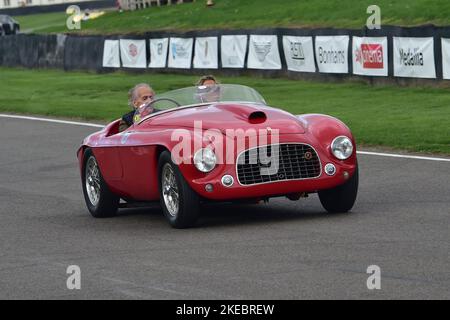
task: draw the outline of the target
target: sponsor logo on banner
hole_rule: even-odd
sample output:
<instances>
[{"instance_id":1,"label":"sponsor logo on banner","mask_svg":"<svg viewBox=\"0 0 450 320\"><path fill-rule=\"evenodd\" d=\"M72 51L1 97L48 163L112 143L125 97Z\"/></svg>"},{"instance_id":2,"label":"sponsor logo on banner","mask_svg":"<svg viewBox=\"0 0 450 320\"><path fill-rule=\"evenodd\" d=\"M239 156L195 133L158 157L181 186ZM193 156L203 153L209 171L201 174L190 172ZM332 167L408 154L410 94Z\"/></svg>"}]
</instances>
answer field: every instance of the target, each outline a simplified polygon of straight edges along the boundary
<instances>
[{"instance_id":1,"label":"sponsor logo on banner","mask_svg":"<svg viewBox=\"0 0 450 320\"><path fill-rule=\"evenodd\" d=\"M187 69L191 68L191 63L193 42L193 38L170 38L170 50L171 52L169 56L169 68L182 68Z\"/></svg>"},{"instance_id":2,"label":"sponsor logo on banner","mask_svg":"<svg viewBox=\"0 0 450 320\"><path fill-rule=\"evenodd\" d=\"M218 41L217 37L197 37L195 43L194 68L215 69L219 68L218 67Z\"/></svg>"},{"instance_id":3,"label":"sponsor logo on banner","mask_svg":"<svg viewBox=\"0 0 450 320\"><path fill-rule=\"evenodd\" d=\"M244 68L248 37L245 35L227 35L221 37L221 60L223 68Z\"/></svg>"},{"instance_id":4,"label":"sponsor logo on banner","mask_svg":"<svg viewBox=\"0 0 450 320\"><path fill-rule=\"evenodd\" d=\"M277 36L273 35L250 35L250 44L248 60L248 68L253 69L265 69L270 70L277 69L281 69L281 61L278 48L278 41Z\"/></svg>"},{"instance_id":5,"label":"sponsor logo on banner","mask_svg":"<svg viewBox=\"0 0 450 320\"><path fill-rule=\"evenodd\" d=\"M189 54L188 49L182 44L176 43L172 43L172 56L174 60L179 59L185 59Z\"/></svg>"},{"instance_id":6,"label":"sponsor logo on banner","mask_svg":"<svg viewBox=\"0 0 450 320\"><path fill-rule=\"evenodd\" d=\"M253 42L252 43L257 57L260 62L264 62L271 49L272 43L270 42L259 42L255 41Z\"/></svg>"},{"instance_id":7,"label":"sponsor logo on banner","mask_svg":"<svg viewBox=\"0 0 450 320\"><path fill-rule=\"evenodd\" d=\"M360 48L356 50L355 54L356 56L356 62L361 64L363 68L372 69L384 69L383 52L383 47L378 44L361 44Z\"/></svg>"},{"instance_id":8,"label":"sponsor logo on banner","mask_svg":"<svg viewBox=\"0 0 450 320\"><path fill-rule=\"evenodd\" d=\"M227 64L230 65L238 65L239 63L239 57L236 49L236 45L237 44L233 43L232 52L227 58Z\"/></svg>"},{"instance_id":9,"label":"sponsor logo on banner","mask_svg":"<svg viewBox=\"0 0 450 320\"><path fill-rule=\"evenodd\" d=\"M138 53L138 49L136 45L132 44L130 44L129 47L128 46L130 56L134 58L137 57Z\"/></svg>"},{"instance_id":10,"label":"sponsor logo on banner","mask_svg":"<svg viewBox=\"0 0 450 320\"><path fill-rule=\"evenodd\" d=\"M348 52L349 36L316 36L316 58L320 72L329 73L348 73Z\"/></svg>"},{"instance_id":11,"label":"sponsor logo on banner","mask_svg":"<svg viewBox=\"0 0 450 320\"><path fill-rule=\"evenodd\" d=\"M327 49L321 46L320 45L318 50L319 54L319 63L322 64L340 64L344 65L346 62L346 50L342 50L331 48Z\"/></svg>"},{"instance_id":12,"label":"sponsor logo on banner","mask_svg":"<svg viewBox=\"0 0 450 320\"><path fill-rule=\"evenodd\" d=\"M424 64L423 52L421 51L420 47L415 47L417 48L407 48L406 50L402 48L399 49L399 55L400 59L399 63L404 65L405 66L423 66Z\"/></svg>"},{"instance_id":13,"label":"sponsor logo on banner","mask_svg":"<svg viewBox=\"0 0 450 320\"><path fill-rule=\"evenodd\" d=\"M159 39L150 39L150 62L149 67L152 68L165 68L166 66L167 57L168 45L168 38L163 38Z\"/></svg>"},{"instance_id":14,"label":"sponsor logo on banner","mask_svg":"<svg viewBox=\"0 0 450 320\"><path fill-rule=\"evenodd\" d=\"M353 73L355 74L375 76L388 76L387 53L387 37L373 38L353 37Z\"/></svg>"},{"instance_id":15,"label":"sponsor logo on banner","mask_svg":"<svg viewBox=\"0 0 450 320\"><path fill-rule=\"evenodd\" d=\"M450 79L450 39L446 38L442 38L441 41L442 46L443 68L443 79Z\"/></svg>"},{"instance_id":16,"label":"sponsor logo on banner","mask_svg":"<svg viewBox=\"0 0 450 320\"><path fill-rule=\"evenodd\" d=\"M295 61L295 64L299 66L303 66L305 63L305 55L303 49L302 43L300 42L290 42L290 45L291 59Z\"/></svg>"},{"instance_id":17,"label":"sponsor logo on banner","mask_svg":"<svg viewBox=\"0 0 450 320\"><path fill-rule=\"evenodd\" d=\"M315 72L316 70L314 59L314 55L312 37L283 36L283 46L287 64L288 70L292 71L303 72Z\"/></svg>"},{"instance_id":18,"label":"sponsor logo on banner","mask_svg":"<svg viewBox=\"0 0 450 320\"><path fill-rule=\"evenodd\" d=\"M398 77L434 78L436 78L436 74L434 56L434 39L431 37L419 37L415 38L411 37L394 37L394 75Z\"/></svg>"},{"instance_id":19,"label":"sponsor logo on banner","mask_svg":"<svg viewBox=\"0 0 450 320\"><path fill-rule=\"evenodd\" d=\"M120 39L120 51L121 55L122 63L124 67L133 68L147 68L146 53L146 40L132 40Z\"/></svg>"}]
</instances>

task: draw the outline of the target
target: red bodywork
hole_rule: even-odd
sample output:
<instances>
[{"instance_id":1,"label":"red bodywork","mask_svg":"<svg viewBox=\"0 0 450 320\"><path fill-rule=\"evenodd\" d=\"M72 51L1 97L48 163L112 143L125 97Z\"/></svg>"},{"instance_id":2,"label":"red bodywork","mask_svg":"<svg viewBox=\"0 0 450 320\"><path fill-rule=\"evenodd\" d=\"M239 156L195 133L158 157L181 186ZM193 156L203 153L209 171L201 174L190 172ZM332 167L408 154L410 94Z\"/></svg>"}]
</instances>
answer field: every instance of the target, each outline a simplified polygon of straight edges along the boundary
<instances>
[{"instance_id":1,"label":"red bodywork","mask_svg":"<svg viewBox=\"0 0 450 320\"><path fill-rule=\"evenodd\" d=\"M336 136L348 136L355 147L355 141L348 127L337 119L326 115L312 114L296 116L281 110L257 104L237 103L217 103L177 109L155 114L131 127L122 133L118 133L119 120L113 122L100 131L87 137L78 151L78 157L81 170L83 170L83 161L84 151L87 147L91 148L97 160L102 175L111 191L123 198L144 201L159 200L158 179L158 161L160 153L165 150L171 151L180 142L171 136L176 130L200 137L203 147L211 141L204 137L208 129L219 129L224 138L228 129L279 130L279 143L303 143L312 146L319 157L322 168L320 176L312 179L281 181L248 186L241 185L238 181L236 171L236 164L218 164L210 173L202 173L192 164L181 163L178 167L187 182L201 197L212 200L225 200L263 198L306 192L310 193L335 187L345 182L344 172L348 173L347 178L352 176L356 168L356 147L351 157L346 160L339 160L332 155L330 145ZM235 182L231 187L222 186L221 178L226 174L233 175ZM334 164L337 170L335 175L331 176L326 175L323 169L326 163ZM202 121L202 131L194 130L194 121ZM235 144L233 156L234 160L242 150ZM205 191L206 184L213 184L213 192Z\"/></svg>"}]
</instances>

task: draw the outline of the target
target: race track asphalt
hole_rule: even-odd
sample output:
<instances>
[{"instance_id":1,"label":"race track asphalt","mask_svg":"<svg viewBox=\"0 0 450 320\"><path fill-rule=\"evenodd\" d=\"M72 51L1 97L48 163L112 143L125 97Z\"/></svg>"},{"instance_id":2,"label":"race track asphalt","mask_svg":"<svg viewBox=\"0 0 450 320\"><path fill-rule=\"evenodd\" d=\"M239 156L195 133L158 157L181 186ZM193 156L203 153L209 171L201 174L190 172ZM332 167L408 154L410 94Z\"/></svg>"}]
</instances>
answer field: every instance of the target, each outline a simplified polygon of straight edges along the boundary
<instances>
[{"instance_id":1,"label":"race track asphalt","mask_svg":"<svg viewBox=\"0 0 450 320\"><path fill-rule=\"evenodd\" d=\"M197 228L182 230L170 229L157 205L149 209L127 209L115 218L93 219L85 208L75 153L81 140L96 128L13 119L0 118L0 299L319 299L450 299L450 163L420 160L359 155L360 171L360 187L357 202L351 213L331 215L324 212L316 195L297 202L281 199L271 200L269 204L249 205L207 205ZM81 269L81 290L68 290L66 285L68 265L78 265ZM369 265L378 265L381 270L381 290L368 290L366 283L369 276L366 271Z\"/></svg>"}]
</instances>

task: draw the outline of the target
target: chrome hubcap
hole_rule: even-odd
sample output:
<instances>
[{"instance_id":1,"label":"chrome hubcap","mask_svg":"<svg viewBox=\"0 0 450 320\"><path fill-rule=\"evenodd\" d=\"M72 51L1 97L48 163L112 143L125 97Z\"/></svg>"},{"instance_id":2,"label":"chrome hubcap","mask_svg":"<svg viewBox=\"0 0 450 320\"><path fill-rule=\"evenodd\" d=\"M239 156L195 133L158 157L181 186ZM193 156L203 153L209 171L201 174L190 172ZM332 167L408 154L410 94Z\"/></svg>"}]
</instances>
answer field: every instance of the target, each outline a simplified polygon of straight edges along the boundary
<instances>
[{"instance_id":1,"label":"chrome hubcap","mask_svg":"<svg viewBox=\"0 0 450 320\"><path fill-rule=\"evenodd\" d=\"M92 155L88 160L86 164L85 175L85 186L89 200L93 206L97 206L99 202L100 198L100 174L97 163L94 157Z\"/></svg>"},{"instance_id":2,"label":"chrome hubcap","mask_svg":"<svg viewBox=\"0 0 450 320\"><path fill-rule=\"evenodd\" d=\"M172 168L169 164L165 164L162 171L162 189L163 199L166 207L170 215L174 217L178 214L179 208L179 195L178 188L175 175Z\"/></svg>"}]
</instances>

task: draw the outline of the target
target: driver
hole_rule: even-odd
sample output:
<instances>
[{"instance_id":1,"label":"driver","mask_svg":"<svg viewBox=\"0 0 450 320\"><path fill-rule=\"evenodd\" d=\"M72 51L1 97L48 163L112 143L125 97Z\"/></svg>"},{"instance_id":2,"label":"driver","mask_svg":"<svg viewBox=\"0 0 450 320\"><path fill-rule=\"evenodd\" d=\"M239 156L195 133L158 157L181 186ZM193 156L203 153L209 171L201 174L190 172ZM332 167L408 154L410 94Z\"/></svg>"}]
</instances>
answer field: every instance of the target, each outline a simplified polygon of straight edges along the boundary
<instances>
[{"instance_id":1,"label":"driver","mask_svg":"<svg viewBox=\"0 0 450 320\"><path fill-rule=\"evenodd\" d=\"M141 83L136 85L131 89L129 90L128 95L128 104L133 110L126 114L122 116L119 125L119 132L123 131L130 127L134 122L134 116L138 108L144 104L150 102L154 99L155 93L151 86L145 83Z\"/></svg>"}]
</instances>

